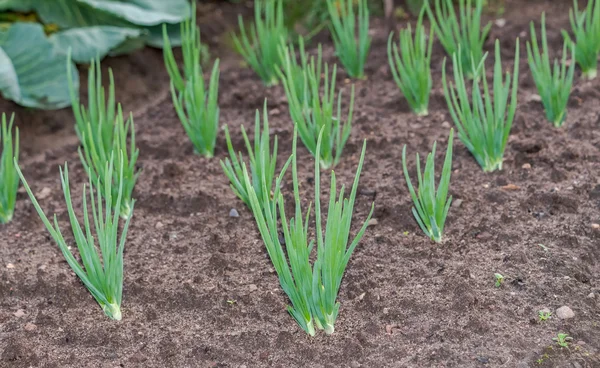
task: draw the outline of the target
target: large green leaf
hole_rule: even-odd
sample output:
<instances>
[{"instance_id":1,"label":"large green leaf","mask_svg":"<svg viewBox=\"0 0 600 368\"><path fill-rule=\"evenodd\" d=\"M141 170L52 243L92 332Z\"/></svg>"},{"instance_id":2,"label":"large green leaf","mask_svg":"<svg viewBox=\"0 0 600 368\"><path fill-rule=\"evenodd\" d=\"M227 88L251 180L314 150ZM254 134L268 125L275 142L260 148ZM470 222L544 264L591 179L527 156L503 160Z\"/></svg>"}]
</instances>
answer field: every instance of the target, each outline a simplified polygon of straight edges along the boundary
<instances>
[{"instance_id":1,"label":"large green leaf","mask_svg":"<svg viewBox=\"0 0 600 368\"><path fill-rule=\"evenodd\" d=\"M0 47L3 51L0 55L0 91L4 97L24 106L45 109L56 109L65 107L70 105L70 100L67 81L66 66L67 60L65 54L55 52L53 44L46 37L41 24L25 23L13 23L8 30L0 32ZM79 79L74 64L72 77L78 89Z\"/></svg>"},{"instance_id":2,"label":"large green leaf","mask_svg":"<svg viewBox=\"0 0 600 368\"><path fill-rule=\"evenodd\" d=\"M144 43L145 31L141 29L126 28L110 26L93 26L91 27L74 28L59 32L50 36L49 39L53 44L56 52L66 53L70 46L72 50L72 60L78 63L87 63L92 59L98 57L102 59L106 55L111 54L114 49L126 52L130 52L137 48L143 47Z\"/></svg>"}]
</instances>

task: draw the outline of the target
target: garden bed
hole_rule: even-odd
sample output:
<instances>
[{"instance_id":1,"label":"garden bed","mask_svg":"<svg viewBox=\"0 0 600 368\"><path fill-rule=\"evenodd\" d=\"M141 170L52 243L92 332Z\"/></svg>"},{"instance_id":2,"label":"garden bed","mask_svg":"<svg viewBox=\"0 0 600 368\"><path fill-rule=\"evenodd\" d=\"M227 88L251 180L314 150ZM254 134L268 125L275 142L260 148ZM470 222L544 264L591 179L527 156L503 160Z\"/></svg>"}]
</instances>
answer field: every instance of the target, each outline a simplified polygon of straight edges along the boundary
<instances>
[{"instance_id":1,"label":"garden bed","mask_svg":"<svg viewBox=\"0 0 600 368\"><path fill-rule=\"evenodd\" d=\"M500 39L506 69L512 65L515 37L521 37L519 106L501 172L485 174L467 150L456 138L450 192L454 197L442 244L435 244L422 234L410 212L412 204L402 173L401 154L404 143L410 155L409 166L414 174L414 153L426 154L436 139L445 148L451 123L441 85L442 47L436 43L432 63L434 85L428 117L415 117L400 95L388 68L386 49L388 31L384 20L372 18L373 45L367 65L368 80L356 81L355 117L351 136L336 172L339 182L351 184L364 138L368 149L355 210L355 231L375 200L375 219L352 257L340 290L341 311L334 335L307 336L286 312L286 301L249 209L233 194L218 162L227 155L224 134L219 135L214 159L197 156L173 110L160 50L149 49L103 62L114 69L118 98L134 113L141 174L133 195L137 201L126 248L122 322L108 319L71 270L47 232L24 191L20 189L14 221L0 228L0 367L302 367L600 367L600 228L600 169L600 78L590 82L576 78L565 126L557 129L547 122L526 62L525 40L529 39L529 22L546 10L550 50L562 50L560 29L567 28L570 1L529 1L507 0L504 26L494 25L485 48L491 51L495 37ZM57 212L60 223L68 223L60 186L57 166L69 161L74 198L80 198L85 175L79 161L71 111L31 112L1 101L3 111L17 110L22 146L21 168L47 214ZM272 133L277 135L282 159L291 153L292 127L282 86L265 88L251 70L240 68L238 59L222 47L222 60L220 92L221 124L229 125L235 147L244 148L239 126L252 127L255 112L267 97ZM312 155L299 145L299 173L302 196L308 202L312 195ZM561 331L574 337L569 349L561 349L551 340ZM325 60L335 62L333 45L322 36ZM575 317L562 320L554 312L563 305L573 309ZM548 321L538 322L538 311L546 307L554 313ZM291 177L287 177L283 191L291 201ZM494 273L505 275L503 286L495 288ZM202 39L217 40L220 34L207 32ZM441 163L445 149L438 149L436 160ZM235 24L235 16L216 17ZM350 87L341 70L338 81ZM237 11L226 4L225 12ZM240 217L229 216L234 208Z\"/></svg>"}]
</instances>

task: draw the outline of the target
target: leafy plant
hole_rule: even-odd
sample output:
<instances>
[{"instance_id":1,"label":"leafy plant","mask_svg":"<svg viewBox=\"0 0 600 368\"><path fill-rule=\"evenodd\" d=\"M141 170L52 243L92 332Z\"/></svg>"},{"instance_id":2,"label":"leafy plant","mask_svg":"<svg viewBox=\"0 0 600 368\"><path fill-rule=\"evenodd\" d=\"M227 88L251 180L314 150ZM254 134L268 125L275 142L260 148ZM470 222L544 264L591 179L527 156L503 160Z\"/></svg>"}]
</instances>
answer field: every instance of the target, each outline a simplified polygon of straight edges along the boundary
<instances>
[{"instance_id":1,"label":"leafy plant","mask_svg":"<svg viewBox=\"0 0 600 368\"><path fill-rule=\"evenodd\" d=\"M147 44L157 47L162 46L162 24L166 23L170 32L179 29L179 23L190 16L189 0L173 0L169 1L155 0L134 1L124 0L55 0L51 1L35 0L2 0L0 4L0 13L14 15L8 24L0 30L0 65L11 65L0 70L0 79L5 81L0 88L3 96L23 106L44 109L59 109L70 105L70 99L66 71L64 67L67 57L67 50L72 49L72 60L78 63L86 63L93 58L102 58L107 55L116 55L128 53ZM76 70L72 70L71 77L77 88L79 83ZM19 22L25 18L36 23Z\"/></svg>"},{"instance_id":2,"label":"leafy plant","mask_svg":"<svg viewBox=\"0 0 600 368\"><path fill-rule=\"evenodd\" d=\"M554 341L562 348L569 348L569 342L573 340L572 337L568 336L568 334L564 333L558 333L557 336L552 339Z\"/></svg>"},{"instance_id":3,"label":"leafy plant","mask_svg":"<svg viewBox=\"0 0 600 368\"><path fill-rule=\"evenodd\" d=\"M457 17L452 0L435 0L435 12L427 2L426 9L429 18L447 54L451 56L457 53L459 61L468 78L474 78L479 75L478 66L484 54L483 49L483 45L488 35L491 28L491 21L481 29L481 17L483 4L483 0L476 0L473 8L471 0L459 0L459 9Z\"/></svg>"},{"instance_id":4,"label":"leafy plant","mask_svg":"<svg viewBox=\"0 0 600 368\"><path fill-rule=\"evenodd\" d=\"M315 241L308 238L308 226L310 215L310 204L305 216L302 212L297 171L297 156L296 152L297 130L295 128L293 145L292 162L295 208L295 216L288 221L285 212L283 195L280 191L280 183L287 167L286 165L277 180L273 202L263 197L263 203L260 202L244 165L244 177L249 194L252 209L262 237L283 289L293 305L288 307L288 311L302 328L312 337L315 333L315 326L329 334L333 333L340 306L337 297L345 269L354 250L364 233L373 212L373 208L352 242L348 245L352 217L359 179L365 157L366 141L363 147L350 196L345 199L343 186L338 199L335 175L332 171L329 207L325 229L323 229L320 199L320 169L318 160L315 160L315 209L316 231L316 259L311 266L310 257ZM285 252L279 239L278 216L281 222L285 244ZM268 189L264 176L262 182L264 193ZM317 146L322 142L320 135Z\"/></svg>"},{"instance_id":5,"label":"leafy plant","mask_svg":"<svg viewBox=\"0 0 600 368\"><path fill-rule=\"evenodd\" d=\"M112 205L116 207L117 193L122 186L122 198L119 202L121 206L120 213L125 219L130 216L133 202L132 193L139 174L136 165L139 152L135 144L135 130L132 113L125 121L120 103L115 106L114 80L111 68L109 73L108 99L106 99L105 89L102 85L102 74L99 60L92 60L88 73L88 108L81 104L74 84L70 78L68 79L73 111L76 122L75 129L82 145L78 150L81 161L86 170L90 172L93 181L100 180L104 185L104 180L110 177L110 181L105 184L112 186ZM116 170L110 176L106 175L106 163L114 152L118 156L122 151L123 159L116 162ZM71 75L71 63L67 62L68 75ZM124 165L123 169L119 165ZM99 192L104 195L103 191Z\"/></svg>"},{"instance_id":6,"label":"leafy plant","mask_svg":"<svg viewBox=\"0 0 600 368\"><path fill-rule=\"evenodd\" d=\"M538 317L540 322L546 321L547 320L551 318L551 312L547 311L541 310L539 311L538 312Z\"/></svg>"},{"instance_id":7,"label":"leafy plant","mask_svg":"<svg viewBox=\"0 0 600 368\"><path fill-rule=\"evenodd\" d=\"M508 71L503 82L503 76L499 40L495 44L495 60L493 80L493 89L491 95L489 90L484 67L481 79L483 80L483 94L480 87L479 78L473 81L471 102L469 102L469 94L465 81L462 66L457 59L457 55L453 54L454 85L448 86L445 69L445 59L443 65L442 78L444 91L451 116L458 130L458 135L460 139L473 155L484 171L488 172L502 169L503 157L517 107L517 98L519 63L519 40L517 39L511 91L511 76ZM483 65L486 55L482 59Z\"/></svg>"},{"instance_id":8,"label":"leafy plant","mask_svg":"<svg viewBox=\"0 0 600 368\"><path fill-rule=\"evenodd\" d=\"M319 43L316 61L314 61L314 57L309 58L305 50L304 41L303 37L299 37L298 42L298 55L293 44L279 48L282 55L282 65L281 70L278 70L278 74L283 83L295 91L295 95L303 106L306 103L310 104L312 100L312 91L307 80L308 76L307 70L314 66L316 69L314 73L319 84L321 80L322 62L322 47Z\"/></svg>"},{"instance_id":9,"label":"leafy plant","mask_svg":"<svg viewBox=\"0 0 600 368\"><path fill-rule=\"evenodd\" d=\"M503 275L499 273L495 273L494 275L495 279L495 287L498 288L504 283L504 277Z\"/></svg>"},{"instance_id":10,"label":"leafy plant","mask_svg":"<svg viewBox=\"0 0 600 368\"><path fill-rule=\"evenodd\" d=\"M564 37L575 50L575 59L580 66L583 72L583 77L591 80L596 78L597 74L598 57L600 53L600 1L593 0L589 0L586 9L580 12L578 8L578 2L574 0L573 8L569 13L571 26L574 36L574 42L567 32L563 30Z\"/></svg>"},{"instance_id":11,"label":"leafy plant","mask_svg":"<svg viewBox=\"0 0 600 368\"><path fill-rule=\"evenodd\" d=\"M243 138L248 152L251 180L251 185L254 189L258 199L258 203L262 204L271 199L271 191L275 177L278 142L275 135L272 153L270 146L270 137L268 120L267 101L265 100L263 111L263 128L261 133L261 120L259 110L256 110L254 136L254 149L251 145L243 125L241 127ZM251 205L245 180L243 167L246 167L246 163L240 151L236 156L227 126L225 126L225 133L230 159L226 157L225 162L221 161L219 162L230 182L230 186L235 194L251 209ZM263 190L262 180L266 183L266 190Z\"/></svg>"},{"instance_id":12,"label":"leafy plant","mask_svg":"<svg viewBox=\"0 0 600 368\"><path fill-rule=\"evenodd\" d=\"M238 19L240 31L240 38L233 33L233 41L236 49L267 86L278 84L277 72L282 62L279 47L287 41L288 35L288 31L284 23L283 8L282 0L259 0L255 2L254 24L250 28L250 37L246 31L241 14Z\"/></svg>"},{"instance_id":13,"label":"leafy plant","mask_svg":"<svg viewBox=\"0 0 600 368\"><path fill-rule=\"evenodd\" d=\"M567 66L568 49L570 49L571 58L575 60L575 47L568 42L564 42L561 62L555 59L552 67L550 63L546 34L545 19L545 13L542 13L541 28L541 32L542 52L540 53L538 42L533 22L530 23L532 41L527 43L528 61L531 72L543 105L546 112L547 119L556 127L561 127L566 119L567 111L567 105L573 82L575 63Z\"/></svg>"},{"instance_id":14,"label":"leafy plant","mask_svg":"<svg viewBox=\"0 0 600 368\"><path fill-rule=\"evenodd\" d=\"M430 30L428 43L426 33L422 23L424 12L422 11L419 16L415 29L414 42L410 23L407 28L400 31L399 36L399 45L392 42L393 36L393 31L388 38L388 59L394 80L402 92L413 111L419 116L426 116L428 112L429 97L432 84L430 65L433 40L433 28Z\"/></svg>"},{"instance_id":15,"label":"leafy plant","mask_svg":"<svg viewBox=\"0 0 600 368\"><path fill-rule=\"evenodd\" d=\"M441 242L445 222L452 200L452 195L447 199L451 173L452 157L453 135L454 137L453 129L451 129L444 163L441 176L437 190L435 186L435 171L434 160L437 142L434 142L432 152L428 154L423 175L421 174L419 153L416 154L416 161L418 181L418 186L417 191L415 191L410 178L407 167L406 154L406 144L403 148L402 157L403 170L407 185L413 201L414 205L412 212L421 229L435 242Z\"/></svg>"},{"instance_id":16,"label":"leafy plant","mask_svg":"<svg viewBox=\"0 0 600 368\"><path fill-rule=\"evenodd\" d=\"M218 103L219 73L219 60L217 59L214 63L207 89L204 80L200 64L195 64L193 73L190 79L188 79L183 92L177 93L173 81L171 84L171 91L173 103L178 116L188 136L192 142L197 153L209 157L213 157L217 137L219 128L219 108Z\"/></svg>"},{"instance_id":17,"label":"leafy plant","mask_svg":"<svg viewBox=\"0 0 600 368\"><path fill-rule=\"evenodd\" d=\"M2 152L0 156L0 224L5 224L11 221L14 212L19 182L19 178L17 174L14 162L18 161L19 153L19 133L18 126L15 130L13 143L13 130L14 114L10 117L10 121L7 125L6 113L2 113L2 120L1 132L2 144Z\"/></svg>"},{"instance_id":18,"label":"leafy plant","mask_svg":"<svg viewBox=\"0 0 600 368\"><path fill-rule=\"evenodd\" d=\"M67 164L60 171L62 187L73 234L83 266L77 260L71 251L60 230L56 214L54 216L54 226L47 218L36 199L17 164L16 158L14 162L17 172L33 204L41 219L63 254L67 262L102 308L106 315L112 319L120 320L123 283L123 253L128 229L133 211L134 201L131 202L130 214L124 225L120 236L118 236L118 227L124 189L123 181L124 156L120 154L120 162L116 175L121 178L117 193L116 206L112 205L113 190L110 185L113 175L113 157L106 163L103 172L103 180L96 179L88 167L89 187L89 198L96 236L92 232L86 198L86 185L84 185L82 197L83 203L84 228L82 229L73 208L71 197ZM97 202L94 195L97 194ZM103 203L102 197L106 198Z\"/></svg>"},{"instance_id":19,"label":"leafy plant","mask_svg":"<svg viewBox=\"0 0 600 368\"><path fill-rule=\"evenodd\" d=\"M354 0L327 0L327 4L330 18L330 30L338 57L350 77L359 78L364 78L364 68L371 43L371 38L368 33L369 29L369 12L366 0L358 0L358 9L357 20L355 16L354 4Z\"/></svg>"},{"instance_id":20,"label":"leafy plant","mask_svg":"<svg viewBox=\"0 0 600 368\"><path fill-rule=\"evenodd\" d=\"M307 148L318 160L324 169L334 166L339 162L342 152L351 131L354 102L354 84L351 90L350 104L345 122L342 124L341 108L342 92L338 92L337 107L335 101L335 94L337 67L334 65L330 80L328 64L324 65L323 97L320 96L321 77L321 70L320 57L317 64L313 56L307 68L303 69L303 73L293 73L291 69L287 71L282 81L288 101L291 119L297 127L300 137ZM323 140L319 150L317 150L317 140L323 130ZM297 89L304 91L303 96L298 96ZM297 87L302 82L302 88Z\"/></svg>"},{"instance_id":21,"label":"leafy plant","mask_svg":"<svg viewBox=\"0 0 600 368\"><path fill-rule=\"evenodd\" d=\"M178 92L185 92L186 81L194 78L197 72L196 66L201 64L207 57L207 51L205 46L201 43L200 30L196 23L196 2L192 2L192 16L180 24L180 36L183 59L183 77L180 71L174 56L166 24L163 24L163 56L165 65L171 81ZM199 72L202 74L202 67Z\"/></svg>"}]
</instances>

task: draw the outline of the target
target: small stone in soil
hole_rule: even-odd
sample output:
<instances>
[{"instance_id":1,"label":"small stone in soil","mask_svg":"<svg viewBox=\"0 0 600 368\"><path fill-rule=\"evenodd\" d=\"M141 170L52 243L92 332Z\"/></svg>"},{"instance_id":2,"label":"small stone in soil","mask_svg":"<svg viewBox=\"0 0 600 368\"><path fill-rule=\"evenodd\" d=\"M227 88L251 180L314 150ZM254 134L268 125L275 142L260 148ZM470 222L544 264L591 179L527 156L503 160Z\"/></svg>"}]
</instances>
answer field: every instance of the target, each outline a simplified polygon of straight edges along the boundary
<instances>
[{"instance_id":1,"label":"small stone in soil","mask_svg":"<svg viewBox=\"0 0 600 368\"><path fill-rule=\"evenodd\" d=\"M36 198L39 200L45 199L46 198L50 196L51 192L52 192L50 188L46 187L44 187L41 191L36 194Z\"/></svg>"},{"instance_id":2,"label":"small stone in soil","mask_svg":"<svg viewBox=\"0 0 600 368\"><path fill-rule=\"evenodd\" d=\"M596 293L592 292L586 296L588 297L586 298L593 299L595 298L595 294Z\"/></svg>"},{"instance_id":3,"label":"small stone in soil","mask_svg":"<svg viewBox=\"0 0 600 368\"><path fill-rule=\"evenodd\" d=\"M6 266L7 269L13 269L15 268L14 264L10 263L9 262Z\"/></svg>"},{"instance_id":4,"label":"small stone in soil","mask_svg":"<svg viewBox=\"0 0 600 368\"><path fill-rule=\"evenodd\" d=\"M25 312L21 309L19 309L14 313L13 314L15 317L19 318L25 315Z\"/></svg>"},{"instance_id":5,"label":"small stone in soil","mask_svg":"<svg viewBox=\"0 0 600 368\"><path fill-rule=\"evenodd\" d=\"M369 226L374 226L378 224L378 220L374 218L373 218L369 220L368 225Z\"/></svg>"},{"instance_id":6,"label":"small stone in soil","mask_svg":"<svg viewBox=\"0 0 600 368\"><path fill-rule=\"evenodd\" d=\"M531 165L532 164L526 163L522 165L522 168L527 170L531 169Z\"/></svg>"},{"instance_id":7,"label":"small stone in soil","mask_svg":"<svg viewBox=\"0 0 600 368\"><path fill-rule=\"evenodd\" d=\"M35 324L31 323L27 323L24 327L25 330L28 331L33 331L37 329L37 326Z\"/></svg>"},{"instance_id":8,"label":"small stone in soil","mask_svg":"<svg viewBox=\"0 0 600 368\"><path fill-rule=\"evenodd\" d=\"M575 317L575 315L571 308L570 308L567 306L562 306L556 310L556 316L560 319L569 319Z\"/></svg>"},{"instance_id":9,"label":"small stone in soil","mask_svg":"<svg viewBox=\"0 0 600 368\"><path fill-rule=\"evenodd\" d=\"M258 289L257 285L253 284L250 284L249 286L249 290L250 292L254 292L254 291L258 290Z\"/></svg>"},{"instance_id":10,"label":"small stone in soil","mask_svg":"<svg viewBox=\"0 0 600 368\"><path fill-rule=\"evenodd\" d=\"M238 211L234 208L232 208L229 213L229 217L233 217L235 218L239 217L239 215Z\"/></svg>"},{"instance_id":11,"label":"small stone in soil","mask_svg":"<svg viewBox=\"0 0 600 368\"><path fill-rule=\"evenodd\" d=\"M162 229L164 227L163 223L159 221L159 222L156 223L155 226L156 229Z\"/></svg>"},{"instance_id":12,"label":"small stone in soil","mask_svg":"<svg viewBox=\"0 0 600 368\"><path fill-rule=\"evenodd\" d=\"M591 227L594 229L600 229L600 224L594 223L592 223Z\"/></svg>"},{"instance_id":13,"label":"small stone in soil","mask_svg":"<svg viewBox=\"0 0 600 368\"><path fill-rule=\"evenodd\" d=\"M452 207L457 208L459 208L463 202L463 200L461 199L457 199L452 202Z\"/></svg>"}]
</instances>

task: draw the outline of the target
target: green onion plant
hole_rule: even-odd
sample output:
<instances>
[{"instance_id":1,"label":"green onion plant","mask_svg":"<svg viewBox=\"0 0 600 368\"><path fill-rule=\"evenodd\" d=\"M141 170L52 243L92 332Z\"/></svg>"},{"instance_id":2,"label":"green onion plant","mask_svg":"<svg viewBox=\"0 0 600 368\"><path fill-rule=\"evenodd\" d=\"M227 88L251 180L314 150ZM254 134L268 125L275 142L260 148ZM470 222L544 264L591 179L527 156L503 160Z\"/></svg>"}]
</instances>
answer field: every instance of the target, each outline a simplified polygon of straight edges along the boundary
<instances>
[{"instance_id":1,"label":"green onion plant","mask_svg":"<svg viewBox=\"0 0 600 368\"><path fill-rule=\"evenodd\" d=\"M338 198L335 174L331 175L330 197L325 229L323 223L320 200L320 164L315 159L315 208L316 234L316 259L312 265L310 260L315 240L309 240L308 228L311 209L310 204L305 215L302 214L297 167L296 143L297 139L297 129L294 130L292 165L295 206L294 216L288 222L284 206L284 197L279 188L287 166L282 171L277 180L273 201L264 198L261 205L244 165L244 176L248 190L252 209L260 232L283 289L291 301L288 311L302 328L313 337L315 333L315 326L329 334L334 333L334 325L339 312L340 304L337 298L343 275L353 252L365 231L373 212L373 205L366 220L350 244L349 240L352 217L359 179L365 157L366 141L363 147L353 185L349 197L344 197L345 192L343 185ZM285 246L285 251L280 239L278 220L280 220ZM267 191L267 184L263 177L263 191ZM317 145L321 143L320 135Z\"/></svg>"},{"instance_id":2,"label":"green onion plant","mask_svg":"<svg viewBox=\"0 0 600 368\"><path fill-rule=\"evenodd\" d=\"M69 80L69 88L74 116L76 121L75 129L82 145L79 149L79 155L84 168L90 171L93 181L99 180L103 181L107 178L111 178L109 183L112 187L112 206L116 205L117 194L122 182L123 190L120 213L124 218L128 218L131 212L132 202L132 193L139 174L136 164L139 153L135 143L135 131L132 113L127 119L124 118L121 105L115 105L115 91L113 74L110 68L109 73L108 100L102 82L100 60L92 60L88 73L88 108L81 104L78 95L71 78L71 65L69 52L67 65ZM116 162L117 169L113 173L112 177L105 174L106 164L113 152L118 155L123 152L123 159ZM123 175L118 175L121 171L119 165L123 165Z\"/></svg>"},{"instance_id":3,"label":"green onion plant","mask_svg":"<svg viewBox=\"0 0 600 368\"><path fill-rule=\"evenodd\" d=\"M13 139L13 130L14 114L10 117L10 122L7 123L6 113L2 113L1 137L2 141L2 152L0 158L0 224L5 224L11 221L13 216L16 202L17 193L19 185L19 178L17 174L15 162L18 161L19 153L19 131L16 127Z\"/></svg>"},{"instance_id":4,"label":"green onion plant","mask_svg":"<svg viewBox=\"0 0 600 368\"><path fill-rule=\"evenodd\" d=\"M174 108L185 130L193 145L196 152L207 157L213 157L219 128L219 118L220 110L218 105L219 73L219 60L217 59L213 66L208 86L206 86L200 64L194 65L194 71L190 79L188 79L183 92L178 93L173 82L171 84L171 91Z\"/></svg>"},{"instance_id":5,"label":"green onion plant","mask_svg":"<svg viewBox=\"0 0 600 368\"><path fill-rule=\"evenodd\" d=\"M337 67L333 65L333 70L330 79L328 65L324 64L324 77L320 75L321 68L320 57L315 63L315 58L311 57L310 63L303 70L303 74L295 73L288 68L282 80L288 102L291 119L297 127L300 137L307 148L318 160L324 169L334 166L339 162L344 147L350 135L354 104L354 84L351 88L351 95L346 120L342 123L341 105L343 92L339 91L336 104L335 94ZM317 150L317 142L321 131L323 131L323 138L319 150ZM323 80L323 94L321 98L320 94L321 80ZM300 88L304 92L302 97L297 95ZM296 87L302 82L303 88Z\"/></svg>"},{"instance_id":6,"label":"green onion plant","mask_svg":"<svg viewBox=\"0 0 600 368\"><path fill-rule=\"evenodd\" d=\"M449 56L458 53L458 59L462 66L463 70L469 78L475 78L480 72L477 68L484 54L483 49L483 45L488 35L491 28L491 21L482 28L481 25L481 17L484 0L475 0L474 8L472 5L472 0L459 0L459 6L458 17L454 8L453 0L433 0L435 3L433 10L427 2L426 9L429 18L441 43Z\"/></svg>"},{"instance_id":7,"label":"green onion plant","mask_svg":"<svg viewBox=\"0 0 600 368\"><path fill-rule=\"evenodd\" d=\"M313 56L309 61L309 57L305 50L305 45L303 37L299 37L298 42L298 55L292 42L287 46L283 46L279 49L282 56L282 66L278 73L279 77L285 85L295 90L295 95L299 100L301 104L310 103L312 99L312 91L306 79L308 76L307 70L311 67L311 63L314 58ZM320 83L321 79L322 61L322 47L319 43L316 60L314 64L316 68L315 75Z\"/></svg>"},{"instance_id":8,"label":"green onion plant","mask_svg":"<svg viewBox=\"0 0 600 368\"><path fill-rule=\"evenodd\" d=\"M288 30L284 23L283 6L282 0L256 0L254 6L255 13L254 20L254 25L251 26L249 36L245 28L241 14L238 19L240 31L240 36L233 34L233 41L236 49L250 66L267 86L278 84L278 77L277 72L281 64L281 55L279 51L280 46L286 43L288 38Z\"/></svg>"},{"instance_id":9,"label":"green onion plant","mask_svg":"<svg viewBox=\"0 0 600 368\"><path fill-rule=\"evenodd\" d=\"M196 2L193 0L192 5L191 17L181 23L180 28L181 45L183 60L183 76L175 59L168 33L166 24L163 24L163 56L165 65L171 81L178 92L182 93L185 91L186 81L193 78L197 72L196 65L202 65L203 61L208 58L208 52L206 46L201 43L200 30L196 23Z\"/></svg>"},{"instance_id":10,"label":"green onion plant","mask_svg":"<svg viewBox=\"0 0 600 368\"><path fill-rule=\"evenodd\" d=\"M134 200L131 201L130 213L119 236L118 232L120 213L123 198L125 181L122 177L126 166L123 162L113 167L113 155L103 169L104 178L96 180L88 168L89 186L89 201L91 208L93 223L89 219L86 185L83 186L82 202L83 210L83 229L74 211L71 197L67 164L60 171L61 181L74 240L77 246L82 265L74 256L60 230L56 214L53 217L53 223L47 218L36 199L17 164L15 159L14 164L26 190L36 210L47 229L59 247L70 267L81 280L101 307L107 316L115 320L121 320L121 307L123 284L123 253L127 233L133 212ZM112 197L114 193L111 184L113 173L120 177L116 200L113 202ZM120 154L120 161L124 161L124 155ZM95 237L92 231L92 226L95 231Z\"/></svg>"},{"instance_id":11,"label":"green onion plant","mask_svg":"<svg viewBox=\"0 0 600 368\"><path fill-rule=\"evenodd\" d=\"M495 60L492 93L490 93L484 67L481 79L483 80L483 93L481 89L479 79L474 79L470 100L461 64L457 61L457 54L453 54L454 85L447 83L445 68L445 59L442 74L443 88L451 116L458 130L458 135L460 139L473 155L484 171L488 172L502 169L503 157L517 107L517 98L519 63L519 42L517 38L515 59L511 85L511 75L507 72L504 81L500 52L500 45L497 39L495 45ZM482 64L487 57L483 57Z\"/></svg>"},{"instance_id":12,"label":"green onion plant","mask_svg":"<svg viewBox=\"0 0 600 368\"><path fill-rule=\"evenodd\" d=\"M371 38L369 35L369 13L367 0L326 0L330 18L330 30L334 43L337 55L349 76L355 78L364 78L364 68L371 44ZM358 2L358 14L355 16L354 2Z\"/></svg>"},{"instance_id":13,"label":"green onion plant","mask_svg":"<svg viewBox=\"0 0 600 368\"><path fill-rule=\"evenodd\" d=\"M419 154L416 154L416 160L418 183L417 192L413 186L407 169L406 152L406 145L404 146L402 154L402 162L405 179L414 204L412 212L416 220L423 232L436 242L441 242L445 223L452 200L452 196L448 197L448 192L450 180L452 163L453 129L451 129L444 163L440 180L437 190L435 186L435 169L434 160L436 149L436 142L434 142L432 152L428 154L423 175L421 174Z\"/></svg>"},{"instance_id":14,"label":"green onion plant","mask_svg":"<svg viewBox=\"0 0 600 368\"><path fill-rule=\"evenodd\" d=\"M272 154L270 139L267 105L267 101L265 100L263 111L263 128L261 132L261 118L259 110L256 110L254 136L254 149L252 146L243 125L241 127L242 134L248 154L251 180L251 185L254 189L260 204L262 204L271 199L271 192L275 175L278 145L277 136L275 136L273 145ZM245 180L243 168L247 165L241 152L236 153L233 146L227 126L225 126L225 134L230 158L225 158L225 162L220 161L221 166L229 180L233 192L251 209L251 205ZM266 184L266 189L264 192L261 182L264 180Z\"/></svg>"},{"instance_id":15,"label":"green onion plant","mask_svg":"<svg viewBox=\"0 0 600 368\"><path fill-rule=\"evenodd\" d=\"M430 31L429 36L429 41L427 41L427 34L422 23L423 19L424 11L421 11L415 28L414 41L410 23L407 28L400 31L399 36L399 45L393 42L393 31L388 38L388 59L394 80L402 92L413 111L419 116L426 116L428 113L429 98L432 84L430 65L433 40L433 27Z\"/></svg>"},{"instance_id":16,"label":"green onion plant","mask_svg":"<svg viewBox=\"0 0 600 368\"><path fill-rule=\"evenodd\" d=\"M572 40L568 33L563 31L564 38L575 48L575 59L581 68L583 77L590 80L596 78L597 74L598 57L600 53L600 1L596 0L589 0L586 9L580 12L578 8L578 1L574 0L573 7L569 12L571 26L574 36L574 40Z\"/></svg>"},{"instance_id":17,"label":"green onion plant","mask_svg":"<svg viewBox=\"0 0 600 368\"><path fill-rule=\"evenodd\" d=\"M575 47L566 41L563 46L562 58L560 63L556 58L552 67L550 60L546 35L545 16L543 12L541 22L541 34L542 50L541 54L533 22L531 22L531 43L527 42L528 63L535 83L543 105L546 112L547 119L556 127L561 127L566 119L567 111L567 106L573 82L575 65ZM573 61L568 67L567 60L569 53Z\"/></svg>"}]
</instances>

